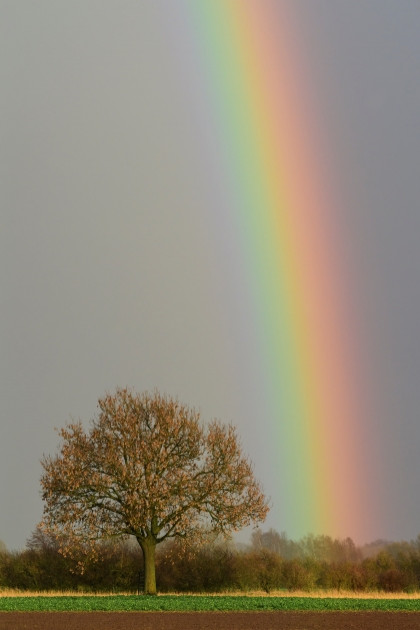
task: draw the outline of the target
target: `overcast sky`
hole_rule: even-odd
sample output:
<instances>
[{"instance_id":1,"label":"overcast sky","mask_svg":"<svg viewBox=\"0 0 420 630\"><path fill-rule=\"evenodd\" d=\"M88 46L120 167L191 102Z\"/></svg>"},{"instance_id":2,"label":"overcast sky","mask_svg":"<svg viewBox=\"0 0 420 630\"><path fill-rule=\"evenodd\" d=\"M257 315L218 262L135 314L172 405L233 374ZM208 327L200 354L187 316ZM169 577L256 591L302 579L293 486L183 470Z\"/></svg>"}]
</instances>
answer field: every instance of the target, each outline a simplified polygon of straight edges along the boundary
<instances>
[{"instance_id":1,"label":"overcast sky","mask_svg":"<svg viewBox=\"0 0 420 630\"><path fill-rule=\"evenodd\" d=\"M256 431L253 414L258 396L251 381L240 392L233 386L240 355L227 352L238 309L231 310L223 271L230 261L219 257L226 247L208 236L208 218L222 191L214 189L195 109L201 98L191 80L190 91L180 90L179 77L188 73L188 59L181 68L184 53L183 0L112 1L108 0L0 0L0 210L1 346L0 537L10 549L22 547L42 515L39 458L56 450L57 436L54 429L73 419L89 420L95 413L97 397L121 384L141 391L156 387L200 409L204 419L216 417L236 424L267 493L276 494L264 449L264 424ZM381 529L370 536L410 540L420 532L419 382L420 366L420 228L420 3L416 0L288 0L295 6L310 55L307 66L314 75L340 173L341 193L346 200L349 262L360 281L360 310L369 332L366 351L378 415L374 420L376 446L384 462L384 477L375 481L385 517ZM276 510L266 524L280 531L286 528Z\"/></svg>"}]
</instances>

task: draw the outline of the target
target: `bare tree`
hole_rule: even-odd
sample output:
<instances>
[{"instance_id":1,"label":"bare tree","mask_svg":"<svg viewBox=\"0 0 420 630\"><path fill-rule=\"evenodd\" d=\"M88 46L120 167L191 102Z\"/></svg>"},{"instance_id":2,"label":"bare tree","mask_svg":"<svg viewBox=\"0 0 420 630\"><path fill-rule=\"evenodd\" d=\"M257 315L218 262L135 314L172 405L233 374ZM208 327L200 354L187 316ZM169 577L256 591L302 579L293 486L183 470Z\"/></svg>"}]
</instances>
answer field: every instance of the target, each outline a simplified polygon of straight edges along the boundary
<instances>
[{"instance_id":1,"label":"bare tree","mask_svg":"<svg viewBox=\"0 0 420 630\"><path fill-rule=\"evenodd\" d=\"M72 547L79 543L94 554L96 542L104 538L134 536L142 549L145 569L145 593L156 594L155 563L155 549L157 544L171 537L197 538L204 529L224 534L264 519L268 511L266 499L254 477L252 465L242 453L235 428L214 421L205 428L199 423L199 414L176 400L157 393L136 394L127 389L117 389L114 395L108 394L98 401L99 412L87 432L80 423L73 423L60 430L62 441L58 455L42 459L44 471L41 480L44 502L43 530L61 538L63 554L71 553Z\"/></svg>"}]
</instances>

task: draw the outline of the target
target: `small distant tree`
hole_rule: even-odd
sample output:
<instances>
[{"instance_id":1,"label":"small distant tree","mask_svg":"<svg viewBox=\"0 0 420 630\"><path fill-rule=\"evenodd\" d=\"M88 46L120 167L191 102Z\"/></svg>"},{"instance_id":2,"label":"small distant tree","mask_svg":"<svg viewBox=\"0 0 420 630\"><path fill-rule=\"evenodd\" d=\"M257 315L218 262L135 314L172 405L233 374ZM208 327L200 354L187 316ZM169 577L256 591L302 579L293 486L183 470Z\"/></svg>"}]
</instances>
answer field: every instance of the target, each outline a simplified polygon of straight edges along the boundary
<instances>
[{"instance_id":1,"label":"small distant tree","mask_svg":"<svg viewBox=\"0 0 420 630\"><path fill-rule=\"evenodd\" d=\"M213 421L205 428L199 423L199 414L176 400L157 393L136 394L127 389L117 389L115 393L106 395L98 401L99 413L86 432L80 422L68 425L59 432L63 442L56 457L45 456L42 461L44 472L41 478L44 506L42 529L64 541L61 550L64 555L83 546L87 554L94 554L98 541L104 538L134 536L142 549L145 569L145 593L156 594L155 559L156 545L169 538L197 539L204 530L225 534L264 519L268 511L266 499L253 473L252 465L242 452L235 428Z\"/></svg>"}]
</instances>

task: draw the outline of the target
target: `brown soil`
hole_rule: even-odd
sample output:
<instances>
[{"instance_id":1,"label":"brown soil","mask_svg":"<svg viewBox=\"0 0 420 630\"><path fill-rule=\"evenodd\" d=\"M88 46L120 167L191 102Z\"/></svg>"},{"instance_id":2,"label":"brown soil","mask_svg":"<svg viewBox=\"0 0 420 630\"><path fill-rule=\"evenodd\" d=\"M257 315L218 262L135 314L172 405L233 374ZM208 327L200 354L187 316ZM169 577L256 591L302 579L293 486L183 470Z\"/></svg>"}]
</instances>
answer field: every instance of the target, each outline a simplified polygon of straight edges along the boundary
<instances>
[{"instance_id":1,"label":"brown soil","mask_svg":"<svg viewBox=\"0 0 420 630\"><path fill-rule=\"evenodd\" d=\"M0 630L356 630L420 630L420 613L355 612L351 613L343 612L316 613L306 612L285 612L183 613L149 613L145 612L133 613L104 613L100 612L82 613L32 613L0 612Z\"/></svg>"}]
</instances>

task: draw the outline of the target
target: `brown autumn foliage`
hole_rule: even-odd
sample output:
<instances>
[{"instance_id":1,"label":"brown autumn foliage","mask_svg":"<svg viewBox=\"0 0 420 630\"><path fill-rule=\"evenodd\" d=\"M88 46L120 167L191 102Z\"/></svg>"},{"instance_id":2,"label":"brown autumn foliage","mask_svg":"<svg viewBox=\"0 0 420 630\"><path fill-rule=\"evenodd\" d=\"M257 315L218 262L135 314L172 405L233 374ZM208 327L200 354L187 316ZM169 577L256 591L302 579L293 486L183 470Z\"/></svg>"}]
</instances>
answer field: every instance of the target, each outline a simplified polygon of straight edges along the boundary
<instances>
[{"instance_id":1,"label":"brown autumn foliage","mask_svg":"<svg viewBox=\"0 0 420 630\"><path fill-rule=\"evenodd\" d=\"M98 540L134 536L142 549L145 569L145 592L156 593L155 560L156 545L170 538L198 540L204 531L225 534L264 519L268 511L267 502L254 476L251 463L242 453L235 428L214 421L204 428L200 423L198 413L174 399L155 393L136 394L127 389L117 389L115 393L106 395L98 401L99 412L87 432L80 423L69 424L59 432L62 440L58 456L42 458L44 472L41 479L44 503L44 514L40 529L60 540L60 551L65 555L94 557L98 549Z\"/></svg>"}]
</instances>

